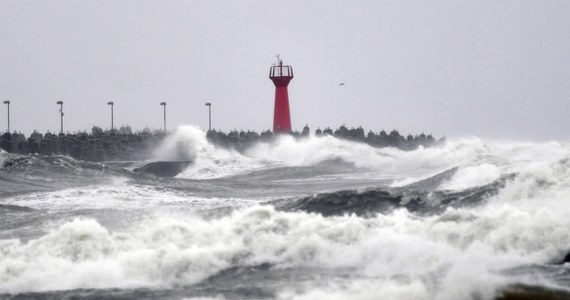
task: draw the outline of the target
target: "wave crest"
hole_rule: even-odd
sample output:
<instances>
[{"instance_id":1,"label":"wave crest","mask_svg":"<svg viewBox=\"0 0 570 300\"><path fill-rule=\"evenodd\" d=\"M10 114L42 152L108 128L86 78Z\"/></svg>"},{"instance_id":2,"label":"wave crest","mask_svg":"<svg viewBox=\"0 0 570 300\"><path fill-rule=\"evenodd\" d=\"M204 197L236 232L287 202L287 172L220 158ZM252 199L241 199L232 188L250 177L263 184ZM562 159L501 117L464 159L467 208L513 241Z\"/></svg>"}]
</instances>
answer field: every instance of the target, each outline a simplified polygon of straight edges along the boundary
<instances>
[{"instance_id":1,"label":"wave crest","mask_svg":"<svg viewBox=\"0 0 570 300\"><path fill-rule=\"evenodd\" d=\"M193 285L215 275L228 268L266 265L280 269L337 269L350 268L350 273L369 278L391 278L403 275L418 280L434 272L439 271L437 289L451 288L461 280L461 290L468 288L467 283L480 277L495 278L495 271L525 264L547 262L567 250L559 241L567 240L570 236L567 230L570 221L547 209L533 212L510 208L497 209L483 208L476 210L449 209L440 215L422 218L414 217L404 210L397 210L388 215L379 214L372 218L360 218L354 215L327 218L320 215L301 212L280 212L269 206L255 206L237 210L229 215L214 219L206 219L196 216L154 216L120 232L111 232L92 219L79 219L62 224L44 236L25 243L15 240L0 240L0 290L7 292L36 291L88 288L176 287Z\"/></svg>"}]
</instances>

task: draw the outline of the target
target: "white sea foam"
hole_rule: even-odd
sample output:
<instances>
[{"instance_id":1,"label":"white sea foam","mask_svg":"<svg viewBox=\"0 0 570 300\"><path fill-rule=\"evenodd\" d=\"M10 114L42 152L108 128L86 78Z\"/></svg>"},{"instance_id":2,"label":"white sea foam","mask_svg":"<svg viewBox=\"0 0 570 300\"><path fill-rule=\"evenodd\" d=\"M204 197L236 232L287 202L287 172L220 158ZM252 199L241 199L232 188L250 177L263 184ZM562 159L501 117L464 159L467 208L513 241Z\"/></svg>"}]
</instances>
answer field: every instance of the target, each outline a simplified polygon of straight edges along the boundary
<instances>
[{"instance_id":1,"label":"white sea foam","mask_svg":"<svg viewBox=\"0 0 570 300\"><path fill-rule=\"evenodd\" d=\"M0 166L3 166L5 160L7 155L7 152L2 149L1 147L0 149Z\"/></svg>"},{"instance_id":2,"label":"white sea foam","mask_svg":"<svg viewBox=\"0 0 570 300\"><path fill-rule=\"evenodd\" d=\"M340 160L352 164L357 168L381 173L383 177L408 178L412 181L470 161L474 157L486 153L486 145L481 141L477 139L460 140L448 143L445 147L425 148L420 148L414 151L405 151L394 148L376 148L363 143L355 142L336 138L331 136L313 136L297 139L287 135L280 136L270 142L261 142L257 143L243 153L218 147L209 143L203 131L193 126L183 126L178 128L170 135L156 152L155 159L160 160L193 160L194 164L178 176L185 178L203 179L220 177L249 172L253 170L278 166L311 166L325 161Z\"/></svg>"},{"instance_id":3,"label":"white sea foam","mask_svg":"<svg viewBox=\"0 0 570 300\"><path fill-rule=\"evenodd\" d=\"M496 180L502 175L500 170L497 166L490 164L480 164L482 165L464 167L460 168L454 175L452 179L442 184L439 188L446 190L463 190L470 187L479 186L491 183Z\"/></svg>"},{"instance_id":4,"label":"white sea foam","mask_svg":"<svg viewBox=\"0 0 570 300\"><path fill-rule=\"evenodd\" d=\"M205 172L210 176L240 172L277 165L306 166L329 160L341 159L366 170L363 175L373 171L403 178L396 185L426 177L456 166L458 170L440 189L460 190L489 183L506 174L517 173L505 187L479 207L464 209L448 209L438 216L418 217L403 210L366 219L355 216L328 217L300 212L279 212L268 206L237 207L231 214L208 219L195 215L160 211L114 232L92 218L78 219L48 228L44 236L24 242L17 240L0 240L0 292L39 291L84 288L179 287L199 282L226 268L270 263L277 269L313 268L331 270L350 270L350 276L323 282L317 277L305 288L284 284L278 294L280 299L473 299L492 299L498 287L513 282L534 282L523 275L505 275L503 271L514 267L553 262L568 253L570 236L570 150L566 145L555 143L538 144L496 143L487 144L477 139L451 141L442 148L421 149L407 152L389 148L379 149L330 137L314 137L298 140L285 136L271 143L260 143L243 155L233 151L219 149L207 143L203 134L192 128L182 128L170 138L159 152L161 159L187 159L190 154L199 162L182 176L198 178ZM196 206L190 195L149 187L132 186L118 181L112 184L7 198L11 204L40 208L63 209L72 205L129 209L139 205L179 203ZM178 157L177 149L184 149Z\"/></svg>"},{"instance_id":5,"label":"white sea foam","mask_svg":"<svg viewBox=\"0 0 570 300\"><path fill-rule=\"evenodd\" d=\"M350 281L327 283L315 283L315 285L305 291L299 291L287 290L280 293L277 298L281 300L304 300L321 299L342 300L346 299L363 300L388 299L401 300L414 300L433 299L429 294L429 289L425 284L418 280L400 279L388 279L380 281L377 280L355 279Z\"/></svg>"},{"instance_id":6,"label":"white sea foam","mask_svg":"<svg viewBox=\"0 0 570 300\"><path fill-rule=\"evenodd\" d=\"M487 144L468 160L466 160L459 166L459 170L451 179L440 186L441 189L461 190L471 187L478 186L490 183L497 179L502 175L509 174L520 174L521 178L539 176L545 172L545 176L555 175L551 173L560 167L561 162L566 161L570 154L570 148L560 143L551 142L543 144L517 143L499 143Z\"/></svg>"},{"instance_id":7,"label":"white sea foam","mask_svg":"<svg viewBox=\"0 0 570 300\"><path fill-rule=\"evenodd\" d=\"M171 287L196 283L228 267L271 263L277 268L297 268L354 269L353 275L363 280L348 281L344 287L324 286L316 291L292 295L284 289L283 297L314 297L337 292L340 299L361 285L373 289L375 295L383 295L388 299L422 297L426 299L458 299L468 295L488 295L498 285L508 281L498 272L519 265L548 262L567 250L562 242L570 239L570 233L566 230L570 225L570 215L546 208L536 211L521 209L512 206L486 207L474 210L450 210L441 215L427 218L416 218L403 211L370 219L348 216L326 218L316 214L278 212L268 206L256 206L237 210L230 215L211 220L205 220L197 216L178 217L165 215L152 217L121 232L111 232L92 219L78 219L55 228L43 237L23 243L17 240L0 240L0 291L11 292L85 288ZM355 298L367 299L370 294L364 291L355 294Z\"/></svg>"},{"instance_id":8,"label":"white sea foam","mask_svg":"<svg viewBox=\"0 0 570 300\"><path fill-rule=\"evenodd\" d=\"M182 178L203 179L215 178L238 174L256 169L263 166L257 161L249 157L245 156L234 150L217 147L209 143L204 132L200 129L194 126L181 126L168 136L159 148L155 152L155 159L171 161L174 160L188 160L193 162L185 171L177 176Z\"/></svg>"},{"instance_id":9,"label":"white sea foam","mask_svg":"<svg viewBox=\"0 0 570 300\"><path fill-rule=\"evenodd\" d=\"M17 195L3 199L4 204L16 205L36 209L61 210L95 209L140 210L156 209L171 206L182 206L196 210L226 207L250 206L252 202L256 203L257 201L235 197L230 198L208 197L193 195L159 187L131 184L126 182L124 178L117 178L110 184L91 185L54 191L33 192L23 195Z\"/></svg>"},{"instance_id":10,"label":"white sea foam","mask_svg":"<svg viewBox=\"0 0 570 300\"><path fill-rule=\"evenodd\" d=\"M331 136L311 137L296 139L288 135L281 136L270 142L259 142L243 153L214 146L208 142L203 131L193 126L182 126L170 135L156 153L157 160L179 160L190 159L196 161L178 177L200 179L221 177L280 166L311 166L325 161L340 160L351 164L364 171L348 175L355 178L396 178L391 186L402 186L426 178L453 167L460 167L455 175L447 181L441 184L440 189L459 190L491 183L504 174L517 173L539 174L548 169L548 165L567 158L570 154L570 149L565 145L556 142L542 143L514 143L500 142L486 143L476 138L452 140L442 147L420 148L413 151L405 151L393 148L375 148L365 144L339 139Z\"/></svg>"}]
</instances>

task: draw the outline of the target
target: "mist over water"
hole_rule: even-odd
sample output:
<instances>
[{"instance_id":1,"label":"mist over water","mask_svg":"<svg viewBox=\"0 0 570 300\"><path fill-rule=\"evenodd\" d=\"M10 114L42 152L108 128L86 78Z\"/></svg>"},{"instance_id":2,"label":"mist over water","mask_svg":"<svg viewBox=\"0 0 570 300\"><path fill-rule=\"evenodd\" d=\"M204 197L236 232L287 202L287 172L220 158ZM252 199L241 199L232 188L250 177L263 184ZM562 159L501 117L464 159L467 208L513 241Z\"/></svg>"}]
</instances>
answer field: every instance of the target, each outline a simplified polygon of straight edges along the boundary
<instances>
[{"instance_id":1,"label":"mist over water","mask_svg":"<svg viewBox=\"0 0 570 300\"><path fill-rule=\"evenodd\" d=\"M51 159L39 156L19 161L16 156L0 152L0 166L11 160L17 164L0 169L0 296L23 294L57 298L74 297L173 298L260 299L495 299L510 287L518 285L536 286L547 291L569 291L570 277L569 265L560 262L570 250L570 147L556 142L538 143L487 142L476 138L452 140L442 147L404 151L392 148L377 148L328 136L297 139L287 136L255 145L242 153L210 144L201 130L190 125L175 130L155 152L155 160L190 160L195 162L175 178L159 178L112 167L100 167L66 158ZM390 209L375 204L390 201Z\"/></svg>"}]
</instances>

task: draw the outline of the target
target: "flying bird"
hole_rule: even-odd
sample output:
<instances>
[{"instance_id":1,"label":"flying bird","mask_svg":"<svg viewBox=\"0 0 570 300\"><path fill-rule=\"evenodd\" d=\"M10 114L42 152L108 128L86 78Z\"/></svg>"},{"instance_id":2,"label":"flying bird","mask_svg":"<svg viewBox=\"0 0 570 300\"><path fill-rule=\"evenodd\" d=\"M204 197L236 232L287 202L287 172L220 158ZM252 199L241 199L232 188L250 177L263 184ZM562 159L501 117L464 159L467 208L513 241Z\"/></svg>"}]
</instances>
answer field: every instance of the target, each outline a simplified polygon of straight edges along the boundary
<instances>
[{"instance_id":1,"label":"flying bird","mask_svg":"<svg viewBox=\"0 0 570 300\"><path fill-rule=\"evenodd\" d=\"M340 83L339 86L344 86L346 84L344 83Z\"/></svg>"}]
</instances>

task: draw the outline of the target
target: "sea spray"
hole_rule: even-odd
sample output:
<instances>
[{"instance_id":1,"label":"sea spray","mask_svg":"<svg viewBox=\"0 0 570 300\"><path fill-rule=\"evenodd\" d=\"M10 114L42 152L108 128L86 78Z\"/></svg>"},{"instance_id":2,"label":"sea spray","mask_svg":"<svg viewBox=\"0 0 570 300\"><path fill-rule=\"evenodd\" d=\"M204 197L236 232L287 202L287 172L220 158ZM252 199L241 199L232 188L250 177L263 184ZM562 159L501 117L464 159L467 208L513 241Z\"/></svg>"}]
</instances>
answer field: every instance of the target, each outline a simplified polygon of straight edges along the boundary
<instances>
[{"instance_id":1,"label":"sea spray","mask_svg":"<svg viewBox=\"0 0 570 300\"><path fill-rule=\"evenodd\" d=\"M501 210L482 208L474 210L450 210L440 216L417 218L404 211L368 219L351 216L325 218L316 214L278 212L269 206L255 206L237 210L228 216L207 220L195 215L183 219L167 215L157 215L119 232L111 232L92 219L78 219L65 223L42 237L23 243L16 240L3 240L0 247L0 290L6 292L84 288L176 287L195 284L227 268L253 266L269 262L272 268L287 269L311 268L337 270L351 270L352 275L368 280L399 278L403 276L409 284L424 286L432 296L447 295L441 299L454 299L466 292L483 293L485 289L508 280L499 276L501 271L520 265L547 262L564 250L564 245L557 242L570 239L570 233L557 229L570 227L570 218L564 218L547 209L535 212L506 207ZM430 282L424 282L425 276L438 276Z\"/></svg>"},{"instance_id":2,"label":"sea spray","mask_svg":"<svg viewBox=\"0 0 570 300\"><path fill-rule=\"evenodd\" d=\"M1 195L3 237L0 241L0 294L50 291L53 298L82 295L86 288L96 296L147 297L193 298L197 297L303 299L324 298L389 299L493 299L506 286L516 284L537 285L544 289L568 287L569 277L566 265L557 265L570 249L570 204L570 147L559 143L529 143L487 142L477 139L453 139L442 147L404 151L388 148L377 149L361 144L329 137L313 137L298 140L287 136L256 145L242 153L218 148L208 143L203 133L194 128L182 129L156 154L161 160L191 158L202 162L185 173L185 178L218 178L214 180L158 179L118 170L110 170L72 161L54 175L49 166L58 163L38 156L25 172L46 176L54 182L45 190ZM352 190L372 173L394 177L394 190L428 196L466 193L477 198L463 206L446 206L426 216L404 208L360 216L343 212L326 217L318 212L282 211L268 204L267 200L296 201L299 189L306 195L324 188L338 192L342 184ZM336 180L311 180L329 174L318 168L323 162L353 165L350 173L334 173ZM487 193L471 194L474 189L497 179L505 180ZM418 194L405 184L432 178L433 187L418 185ZM22 167L4 171L9 182L19 180ZM81 185L58 188L60 178L81 181ZM93 183L93 176L102 176L110 180ZM354 201L349 191L342 200ZM447 176L431 178L447 169ZM374 181L376 189L390 190ZM264 200L250 195L263 195ZM291 185L290 178L299 180Z\"/></svg>"},{"instance_id":3,"label":"sea spray","mask_svg":"<svg viewBox=\"0 0 570 300\"><path fill-rule=\"evenodd\" d=\"M242 173L258 168L262 166L254 159L247 157L232 149L227 149L219 147L209 143L204 132L196 126L181 126L168 136L155 152L155 160L177 161L177 160L194 162L189 167L177 176L182 178L201 179L217 178Z\"/></svg>"},{"instance_id":4,"label":"sea spray","mask_svg":"<svg viewBox=\"0 0 570 300\"><path fill-rule=\"evenodd\" d=\"M376 172L381 172L386 176L404 177L409 176L419 177L433 174L463 163L478 153L485 152L484 145L481 141L476 139L455 141L443 147L422 148L412 151L406 151L394 148L376 148L366 144L337 138L330 136L313 136L297 138L287 135L282 135L269 142L258 142L241 153L235 150L222 148L209 143L203 131L193 126L181 126L169 135L155 153L155 160L193 160L194 164L178 176L184 178L203 179L221 177L249 172L254 170L279 166L312 166L323 162L339 160L358 168Z\"/></svg>"},{"instance_id":5,"label":"sea spray","mask_svg":"<svg viewBox=\"0 0 570 300\"><path fill-rule=\"evenodd\" d=\"M392 186L401 186L425 178L454 167L461 167L456 175L448 182L442 184L441 189L459 190L471 187L487 184L497 179L502 174L518 172L546 162L564 158L568 153L568 147L554 142L543 144L517 143L499 143L487 144L476 138L450 140L442 147L420 148L413 151L406 151L394 148L375 148L369 145L328 136L313 136L297 138L284 134L271 141L256 143L242 153L235 150L222 148L209 143L203 131L193 126L183 126L176 129L155 152L155 160L194 160L193 164L178 177L197 179L217 178L281 166L313 166L326 161L340 161L351 164L356 168L381 174L385 177L399 178Z\"/></svg>"}]
</instances>

